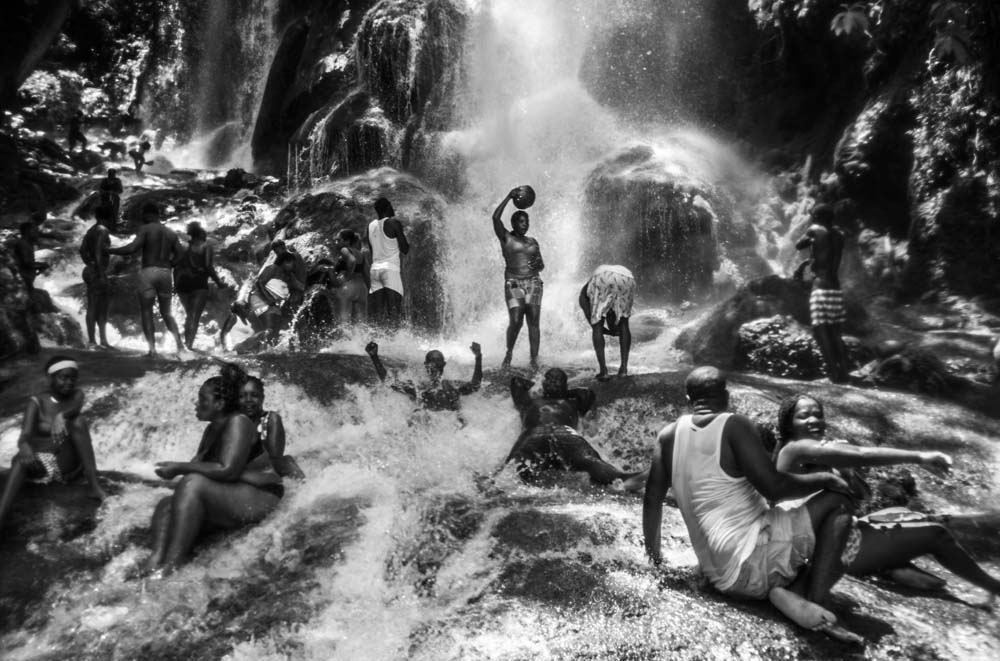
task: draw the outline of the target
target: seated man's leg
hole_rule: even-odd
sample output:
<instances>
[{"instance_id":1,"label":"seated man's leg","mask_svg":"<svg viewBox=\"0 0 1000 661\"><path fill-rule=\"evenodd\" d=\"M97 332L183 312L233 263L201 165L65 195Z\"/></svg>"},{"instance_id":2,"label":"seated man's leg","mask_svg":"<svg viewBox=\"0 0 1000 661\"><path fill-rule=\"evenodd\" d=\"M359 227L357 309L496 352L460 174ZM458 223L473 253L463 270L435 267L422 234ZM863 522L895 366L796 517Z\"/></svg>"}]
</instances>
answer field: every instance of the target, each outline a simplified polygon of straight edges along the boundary
<instances>
[{"instance_id":1,"label":"seated man's leg","mask_svg":"<svg viewBox=\"0 0 1000 661\"><path fill-rule=\"evenodd\" d=\"M96 460L89 428L82 418L78 417L68 422L67 428L68 434L77 464L75 467L63 467L63 455L59 456L61 469L64 475L68 475L78 467L82 467L85 476L91 488L91 495L103 499L106 495L100 485L97 476Z\"/></svg>"},{"instance_id":2,"label":"seated man's leg","mask_svg":"<svg viewBox=\"0 0 1000 661\"><path fill-rule=\"evenodd\" d=\"M806 501L805 505L815 537L815 542L811 564L807 571L803 571L789 587L790 590L815 603L825 602L833 585L844 574L844 567L841 561L841 556L847 544L852 522L852 502L845 495L829 492L822 492Z\"/></svg>"}]
</instances>

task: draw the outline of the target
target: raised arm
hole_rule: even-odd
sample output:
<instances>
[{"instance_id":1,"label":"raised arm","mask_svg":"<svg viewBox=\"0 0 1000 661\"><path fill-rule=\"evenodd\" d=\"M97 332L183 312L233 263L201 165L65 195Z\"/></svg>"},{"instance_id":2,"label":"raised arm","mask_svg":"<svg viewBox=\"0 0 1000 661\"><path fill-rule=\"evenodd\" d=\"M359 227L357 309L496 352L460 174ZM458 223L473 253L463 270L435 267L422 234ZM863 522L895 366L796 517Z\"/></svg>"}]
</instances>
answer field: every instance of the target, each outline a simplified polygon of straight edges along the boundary
<instances>
[{"instance_id":1,"label":"raised arm","mask_svg":"<svg viewBox=\"0 0 1000 661\"><path fill-rule=\"evenodd\" d=\"M643 524L644 544L647 556L656 566L662 562L661 549L661 531L663 502L671 485L672 456L676 423L671 423L658 434L650 469L646 484L643 503Z\"/></svg>"},{"instance_id":2,"label":"raised arm","mask_svg":"<svg viewBox=\"0 0 1000 661\"><path fill-rule=\"evenodd\" d=\"M475 359L474 373L471 380L468 384L464 384L458 387L459 394L467 395L479 390L483 376L481 347L478 343L474 342L470 345L470 349L474 355Z\"/></svg>"},{"instance_id":3,"label":"raised arm","mask_svg":"<svg viewBox=\"0 0 1000 661\"><path fill-rule=\"evenodd\" d=\"M592 409L596 403L596 393L592 390L588 388L574 388L569 391L571 397L575 400L579 414L584 415Z\"/></svg>"},{"instance_id":4,"label":"raised arm","mask_svg":"<svg viewBox=\"0 0 1000 661\"><path fill-rule=\"evenodd\" d=\"M726 422L726 430L725 439L739 469L758 492L770 501L779 501L803 497L820 490L836 491L851 496L850 486L840 477L828 472L813 473L801 475L778 471L768 457L756 427L749 419L741 415L732 415Z\"/></svg>"},{"instance_id":5,"label":"raised arm","mask_svg":"<svg viewBox=\"0 0 1000 661\"><path fill-rule=\"evenodd\" d=\"M502 214L507 204L514 196L516 189L512 189L496 208L492 216L493 225L496 236L502 242L506 240L508 232L502 221Z\"/></svg>"},{"instance_id":6,"label":"raised arm","mask_svg":"<svg viewBox=\"0 0 1000 661\"><path fill-rule=\"evenodd\" d=\"M385 381L387 377L387 371L381 361L378 352L378 344L372 340L366 345L365 350L369 356L381 381Z\"/></svg>"},{"instance_id":7,"label":"raised arm","mask_svg":"<svg viewBox=\"0 0 1000 661\"><path fill-rule=\"evenodd\" d=\"M777 470L794 471L807 464L812 464L835 468L852 468L864 466L881 466L903 464L919 464L945 471L952 465L951 457L944 453L933 451L923 452L881 447L863 447L844 442L823 442L811 440L803 440L790 443L780 451L777 462Z\"/></svg>"},{"instance_id":8,"label":"raised arm","mask_svg":"<svg viewBox=\"0 0 1000 661\"><path fill-rule=\"evenodd\" d=\"M810 246L814 239L814 233L811 226L807 230L804 236L795 243L796 250L801 250L806 248Z\"/></svg>"},{"instance_id":9,"label":"raised arm","mask_svg":"<svg viewBox=\"0 0 1000 661\"><path fill-rule=\"evenodd\" d=\"M512 399L516 409L521 413L530 406L532 402L530 394L530 390L535 383L520 376L512 376L510 383L510 390Z\"/></svg>"},{"instance_id":10,"label":"raised arm","mask_svg":"<svg viewBox=\"0 0 1000 661\"><path fill-rule=\"evenodd\" d=\"M217 481L234 482L239 480L246 466L255 431L253 424L245 415L233 415L226 421L226 425L222 433L220 458L218 462L197 461L187 462L162 462L157 465L156 474L165 479L171 479L178 475L196 473Z\"/></svg>"},{"instance_id":11,"label":"raised arm","mask_svg":"<svg viewBox=\"0 0 1000 661\"><path fill-rule=\"evenodd\" d=\"M346 273L350 274L353 273L357 263L357 259L349 248L343 247L340 251L340 257L344 260Z\"/></svg>"}]
</instances>

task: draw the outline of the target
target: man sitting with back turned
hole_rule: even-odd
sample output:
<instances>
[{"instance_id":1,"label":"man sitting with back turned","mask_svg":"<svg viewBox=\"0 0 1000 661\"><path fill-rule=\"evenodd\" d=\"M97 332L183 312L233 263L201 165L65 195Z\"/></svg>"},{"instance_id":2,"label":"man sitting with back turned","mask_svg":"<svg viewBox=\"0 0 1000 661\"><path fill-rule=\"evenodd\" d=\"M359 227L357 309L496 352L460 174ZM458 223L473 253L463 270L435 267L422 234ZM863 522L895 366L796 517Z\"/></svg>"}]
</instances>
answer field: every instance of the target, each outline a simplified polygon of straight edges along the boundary
<instances>
[{"instance_id":1,"label":"man sitting with back turned","mask_svg":"<svg viewBox=\"0 0 1000 661\"><path fill-rule=\"evenodd\" d=\"M805 628L822 629L835 636L850 638L854 635L835 627L836 617L820 605L844 571L840 559L846 543L851 519L848 484L831 472L796 475L776 471L768 456L753 422L743 415L727 413L729 395L724 376L714 367L698 367L689 374L685 384L692 411L659 432L644 499L643 524L646 552L655 565L661 562L660 532L663 501L670 486L683 516L701 570L716 589L730 596L751 599L769 598L785 615ZM825 489L795 509L774 508L767 503L807 496Z\"/></svg>"}]
</instances>

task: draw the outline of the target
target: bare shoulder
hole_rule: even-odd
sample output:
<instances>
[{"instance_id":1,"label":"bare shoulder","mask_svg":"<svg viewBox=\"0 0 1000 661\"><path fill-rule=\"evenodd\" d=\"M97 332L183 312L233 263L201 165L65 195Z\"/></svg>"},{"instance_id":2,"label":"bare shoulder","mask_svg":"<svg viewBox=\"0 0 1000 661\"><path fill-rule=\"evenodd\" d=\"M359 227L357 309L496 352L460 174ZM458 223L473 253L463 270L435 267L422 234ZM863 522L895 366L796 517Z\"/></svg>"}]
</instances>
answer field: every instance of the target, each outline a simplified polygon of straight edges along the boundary
<instances>
[{"instance_id":1,"label":"bare shoulder","mask_svg":"<svg viewBox=\"0 0 1000 661\"><path fill-rule=\"evenodd\" d=\"M657 444L662 447L666 443L672 443L674 438L677 426L677 421L665 425L659 432L657 436Z\"/></svg>"}]
</instances>

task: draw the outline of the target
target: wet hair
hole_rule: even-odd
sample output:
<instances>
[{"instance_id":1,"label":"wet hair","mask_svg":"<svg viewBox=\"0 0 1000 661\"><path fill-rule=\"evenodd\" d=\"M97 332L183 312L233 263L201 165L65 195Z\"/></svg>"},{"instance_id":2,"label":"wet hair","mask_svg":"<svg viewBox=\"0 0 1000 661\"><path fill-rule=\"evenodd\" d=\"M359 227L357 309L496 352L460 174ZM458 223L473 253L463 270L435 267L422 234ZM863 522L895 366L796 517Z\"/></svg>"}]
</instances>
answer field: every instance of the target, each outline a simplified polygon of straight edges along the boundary
<instances>
[{"instance_id":1,"label":"wet hair","mask_svg":"<svg viewBox=\"0 0 1000 661\"><path fill-rule=\"evenodd\" d=\"M685 379L685 387L688 398L693 402L704 400L720 399L726 395L726 379L722 372L713 366L703 366L693 369Z\"/></svg>"},{"instance_id":2,"label":"wet hair","mask_svg":"<svg viewBox=\"0 0 1000 661\"><path fill-rule=\"evenodd\" d=\"M144 218L147 215L153 215L160 216L160 209L155 203L149 202L142 206L141 210L141 214Z\"/></svg>"},{"instance_id":3,"label":"wet hair","mask_svg":"<svg viewBox=\"0 0 1000 661\"><path fill-rule=\"evenodd\" d=\"M434 363L439 365L443 367L446 361L444 356L442 352L438 350L431 350L427 352L424 363Z\"/></svg>"},{"instance_id":4,"label":"wet hair","mask_svg":"<svg viewBox=\"0 0 1000 661\"><path fill-rule=\"evenodd\" d=\"M816 402L819 406L821 414L823 414L823 404L819 399L810 395L803 393L797 393L785 398L780 404L777 416L777 432L779 445L783 445L791 440L793 433L792 424L796 408L799 402L804 399L812 400Z\"/></svg>"},{"instance_id":5,"label":"wet hair","mask_svg":"<svg viewBox=\"0 0 1000 661\"><path fill-rule=\"evenodd\" d=\"M270 247L272 251L278 248L287 248L285 241L281 239L277 239L272 242Z\"/></svg>"},{"instance_id":6,"label":"wet hair","mask_svg":"<svg viewBox=\"0 0 1000 661\"><path fill-rule=\"evenodd\" d=\"M94 213L95 219L99 221L103 221L112 219L113 215L113 210L110 206L106 205L100 205L95 208Z\"/></svg>"},{"instance_id":7,"label":"wet hair","mask_svg":"<svg viewBox=\"0 0 1000 661\"><path fill-rule=\"evenodd\" d=\"M186 232L192 239L206 239L207 235L203 227L196 221L187 223Z\"/></svg>"},{"instance_id":8,"label":"wet hair","mask_svg":"<svg viewBox=\"0 0 1000 661\"><path fill-rule=\"evenodd\" d=\"M342 229L338 234L339 239L344 242L350 245L355 245L360 239L358 233L350 229Z\"/></svg>"},{"instance_id":9,"label":"wet hair","mask_svg":"<svg viewBox=\"0 0 1000 661\"><path fill-rule=\"evenodd\" d=\"M275 263L280 266L286 263L290 262L294 262L294 257L291 253L287 252L277 256Z\"/></svg>"},{"instance_id":10,"label":"wet hair","mask_svg":"<svg viewBox=\"0 0 1000 661\"><path fill-rule=\"evenodd\" d=\"M513 213L511 217L511 221L512 225L517 221L522 218L525 220L529 220L528 213L522 210L518 210Z\"/></svg>"},{"instance_id":11,"label":"wet hair","mask_svg":"<svg viewBox=\"0 0 1000 661\"><path fill-rule=\"evenodd\" d=\"M564 384L568 382L568 377L565 371L560 368L554 367L547 370L544 376L545 378L552 377L556 377L560 379Z\"/></svg>"},{"instance_id":12,"label":"wet hair","mask_svg":"<svg viewBox=\"0 0 1000 661\"><path fill-rule=\"evenodd\" d=\"M388 199L384 197L379 197L374 203L374 208L379 217L392 217L396 214L392 205Z\"/></svg>"},{"instance_id":13,"label":"wet hair","mask_svg":"<svg viewBox=\"0 0 1000 661\"><path fill-rule=\"evenodd\" d=\"M113 168L109 169L108 169L107 173L108 177L117 175L117 169Z\"/></svg>"},{"instance_id":14,"label":"wet hair","mask_svg":"<svg viewBox=\"0 0 1000 661\"><path fill-rule=\"evenodd\" d=\"M258 376L247 375L244 381L240 386L241 388L249 383L254 383L259 389L263 396L264 390L264 385L262 380Z\"/></svg>"},{"instance_id":15,"label":"wet hair","mask_svg":"<svg viewBox=\"0 0 1000 661\"><path fill-rule=\"evenodd\" d=\"M207 387L211 389L216 399L220 399L224 402L223 412L228 414L239 409L239 393L242 386L247 380L248 376L242 368L232 363L224 363L218 376L212 377L205 381L202 387Z\"/></svg>"},{"instance_id":16,"label":"wet hair","mask_svg":"<svg viewBox=\"0 0 1000 661\"><path fill-rule=\"evenodd\" d=\"M814 206L810 214L815 221L821 224L828 225L833 222L834 216L833 207L826 204L819 204Z\"/></svg>"},{"instance_id":17,"label":"wet hair","mask_svg":"<svg viewBox=\"0 0 1000 661\"><path fill-rule=\"evenodd\" d=\"M69 356L63 355L55 355L48 360L45 364L43 369L44 373L48 374L49 368L56 364L60 362L67 361L71 361L75 362L75 359Z\"/></svg>"}]
</instances>

